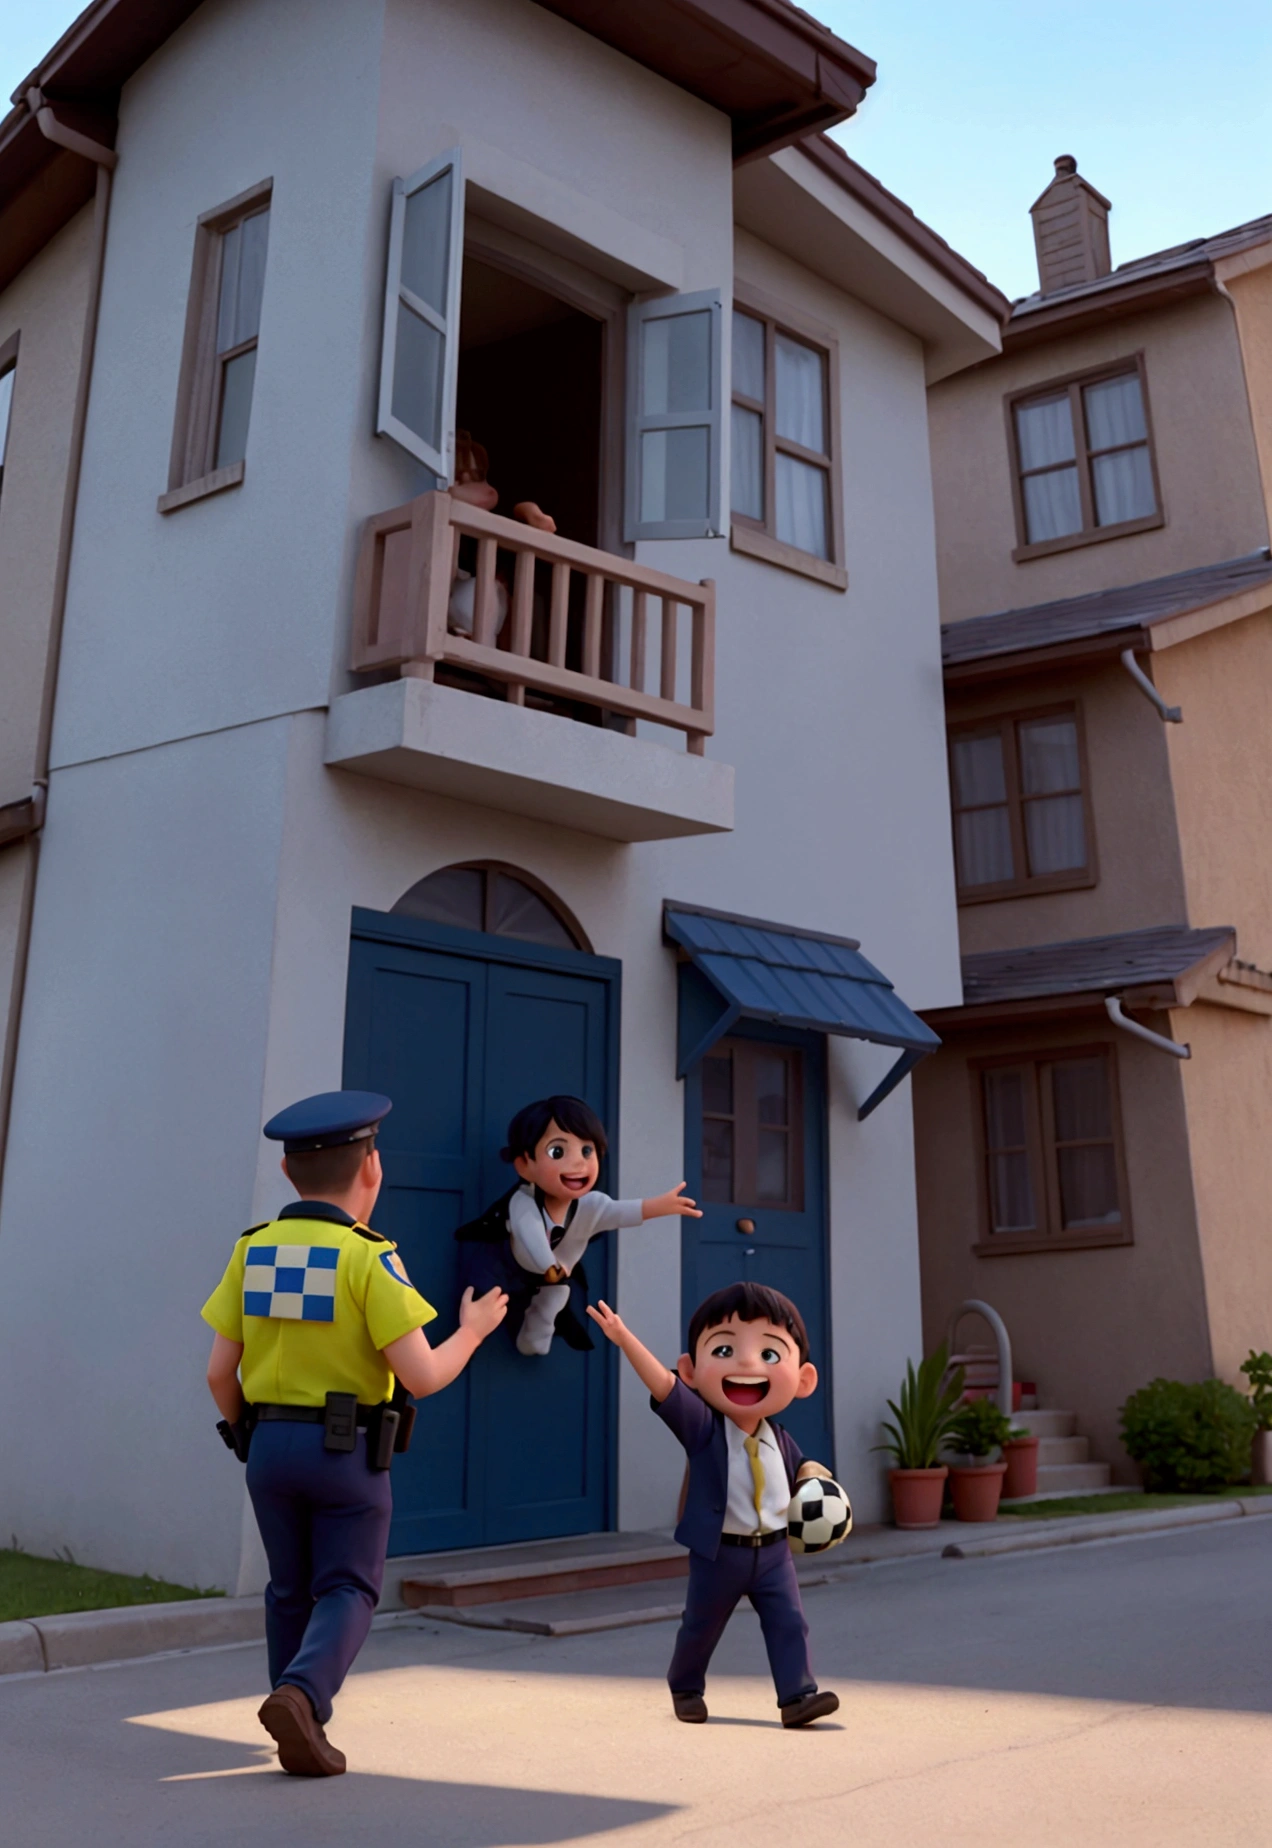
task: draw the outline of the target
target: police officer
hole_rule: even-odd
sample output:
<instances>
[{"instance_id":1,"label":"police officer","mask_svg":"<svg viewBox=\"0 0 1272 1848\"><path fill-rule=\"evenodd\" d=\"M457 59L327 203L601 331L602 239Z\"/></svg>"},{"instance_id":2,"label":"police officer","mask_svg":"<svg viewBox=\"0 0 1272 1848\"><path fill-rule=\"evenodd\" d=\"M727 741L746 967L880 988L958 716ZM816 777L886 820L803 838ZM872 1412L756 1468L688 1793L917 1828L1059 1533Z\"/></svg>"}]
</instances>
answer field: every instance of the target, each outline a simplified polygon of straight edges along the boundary
<instances>
[{"instance_id":1,"label":"police officer","mask_svg":"<svg viewBox=\"0 0 1272 1848\"><path fill-rule=\"evenodd\" d=\"M307 1098L270 1119L263 1134L284 1144L282 1168L299 1196L272 1221L245 1232L202 1314L215 1332L207 1380L224 1422L223 1436L247 1462L247 1485L271 1570L265 1597L269 1676L272 1690L258 1714L277 1744L284 1771L313 1777L343 1773L346 1759L325 1737L333 1699L366 1636L381 1591L392 1502L387 1462L396 1421L385 1418L395 1386L422 1397L450 1384L506 1312L507 1296L495 1289L478 1299L465 1290L456 1332L432 1350L422 1329L437 1313L413 1287L393 1244L367 1226L383 1179L375 1135L392 1102L377 1093L343 1091Z\"/></svg>"}]
</instances>

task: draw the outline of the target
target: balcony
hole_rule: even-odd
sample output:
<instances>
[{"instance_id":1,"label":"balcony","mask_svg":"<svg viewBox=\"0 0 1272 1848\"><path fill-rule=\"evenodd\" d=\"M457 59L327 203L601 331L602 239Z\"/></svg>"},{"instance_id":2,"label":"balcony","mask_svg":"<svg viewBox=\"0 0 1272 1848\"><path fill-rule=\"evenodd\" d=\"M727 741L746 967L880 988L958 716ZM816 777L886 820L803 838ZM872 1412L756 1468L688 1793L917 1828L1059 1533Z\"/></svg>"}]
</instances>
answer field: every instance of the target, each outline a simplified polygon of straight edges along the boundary
<instances>
[{"instance_id":1,"label":"balcony","mask_svg":"<svg viewBox=\"0 0 1272 1848\"><path fill-rule=\"evenodd\" d=\"M439 491L366 521L358 560L351 670L375 681L334 700L328 718L326 762L334 767L573 827L614 840L637 841L725 831L733 826L733 770L703 754L713 728L714 586L694 583L461 503ZM646 734L654 728L685 741L680 751Z\"/></svg>"}]
</instances>

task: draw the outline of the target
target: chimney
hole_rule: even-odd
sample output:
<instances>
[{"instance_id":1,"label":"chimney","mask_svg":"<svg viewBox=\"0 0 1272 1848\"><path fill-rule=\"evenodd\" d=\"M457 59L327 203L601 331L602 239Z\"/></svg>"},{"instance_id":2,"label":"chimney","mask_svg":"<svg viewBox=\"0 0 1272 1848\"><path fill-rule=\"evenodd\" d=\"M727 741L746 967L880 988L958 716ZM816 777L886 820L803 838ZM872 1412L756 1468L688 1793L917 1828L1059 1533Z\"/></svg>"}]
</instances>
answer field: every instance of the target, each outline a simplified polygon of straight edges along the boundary
<instances>
[{"instance_id":1,"label":"chimney","mask_svg":"<svg viewBox=\"0 0 1272 1848\"><path fill-rule=\"evenodd\" d=\"M1045 294L1107 275L1111 268L1108 229L1110 202L1078 174L1076 159L1068 154L1055 159L1055 177L1031 208L1041 293Z\"/></svg>"}]
</instances>

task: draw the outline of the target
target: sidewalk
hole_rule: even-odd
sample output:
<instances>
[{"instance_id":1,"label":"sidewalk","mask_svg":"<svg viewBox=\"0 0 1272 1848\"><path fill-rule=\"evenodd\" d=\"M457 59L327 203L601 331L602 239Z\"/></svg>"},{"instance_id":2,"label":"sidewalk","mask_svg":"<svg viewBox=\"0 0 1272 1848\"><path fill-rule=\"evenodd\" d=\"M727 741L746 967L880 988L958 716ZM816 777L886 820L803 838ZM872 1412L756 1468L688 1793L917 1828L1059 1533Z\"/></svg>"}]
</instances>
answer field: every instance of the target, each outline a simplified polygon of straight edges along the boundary
<instances>
[{"instance_id":1,"label":"sidewalk","mask_svg":"<svg viewBox=\"0 0 1272 1848\"><path fill-rule=\"evenodd\" d=\"M0 1624L0 1676L88 1667L160 1654L257 1642L263 1637L263 1600L251 1597L136 1606L35 1618ZM890 1526L863 1527L830 1553L799 1560L800 1583L809 1587L847 1581L861 1568L927 1557L981 1557L1155 1534L1203 1524L1272 1516L1272 1497L1256 1497L1151 1511L977 1524L943 1521L938 1529L904 1533ZM427 1621L548 1636L566 1636L678 1619L683 1601L668 1580L485 1605L405 1610L397 1586L422 1561L397 1559L392 1562L377 1628ZM667 1535L596 1536L609 1551L627 1542L673 1548ZM579 1541L564 1541L561 1548L578 1548Z\"/></svg>"}]
</instances>

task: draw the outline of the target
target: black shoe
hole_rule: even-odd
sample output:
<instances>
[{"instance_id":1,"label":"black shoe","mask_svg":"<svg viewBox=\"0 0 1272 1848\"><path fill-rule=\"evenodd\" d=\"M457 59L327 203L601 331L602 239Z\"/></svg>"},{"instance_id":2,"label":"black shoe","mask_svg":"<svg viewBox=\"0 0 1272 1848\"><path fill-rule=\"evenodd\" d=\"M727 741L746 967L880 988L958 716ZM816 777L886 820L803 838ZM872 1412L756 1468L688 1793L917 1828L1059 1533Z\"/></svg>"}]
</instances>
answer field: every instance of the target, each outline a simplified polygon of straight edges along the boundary
<instances>
[{"instance_id":1,"label":"black shoe","mask_svg":"<svg viewBox=\"0 0 1272 1848\"><path fill-rule=\"evenodd\" d=\"M780 1707L783 1728L795 1728L805 1726L838 1710L839 1702L837 1695L831 1691L821 1691L808 1694Z\"/></svg>"},{"instance_id":2,"label":"black shoe","mask_svg":"<svg viewBox=\"0 0 1272 1848\"><path fill-rule=\"evenodd\" d=\"M571 1305L567 1303L557 1316L554 1326L554 1331L565 1343L569 1347L577 1351L593 1351L595 1344L587 1329L575 1313Z\"/></svg>"},{"instance_id":3,"label":"black shoe","mask_svg":"<svg viewBox=\"0 0 1272 1848\"><path fill-rule=\"evenodd\" d=\"M704 1723L708 1718L708 1710L703 1696L695 1693L672 1693L675 1714L678 1720L688 1723Z\"/></svg>"}]
</instances>

